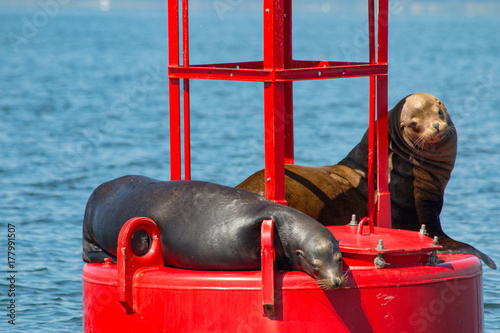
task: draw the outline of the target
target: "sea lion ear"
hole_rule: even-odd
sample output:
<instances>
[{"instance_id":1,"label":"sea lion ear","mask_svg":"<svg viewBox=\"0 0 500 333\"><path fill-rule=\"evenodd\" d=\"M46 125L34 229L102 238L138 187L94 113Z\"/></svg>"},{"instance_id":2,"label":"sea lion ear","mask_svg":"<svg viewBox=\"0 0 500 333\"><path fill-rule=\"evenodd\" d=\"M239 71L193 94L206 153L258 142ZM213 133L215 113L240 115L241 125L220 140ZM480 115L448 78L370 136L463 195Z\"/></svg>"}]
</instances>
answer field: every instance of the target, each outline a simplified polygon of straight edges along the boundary
<instances>
[{"instance_id":1,"label":"sea lion ear","mask_svg":"<svg viewBox=\"0 0 500 333\"><path fill-rule=\"evenodd\" d=\"M304 257L304 252L301 250L296 250L296 251L297 256L301 256Z\"/></svg>"},{"instance_id":2,"label":"sea lion ear","mask_svg":"<svg viewBox=\"0 0 500 333\"><path fill-rule=\"evenodd\" d=\"M402 128L404 128L405 124L404 121L401 121L400 126Z\"/></svg>"}]
</instances>

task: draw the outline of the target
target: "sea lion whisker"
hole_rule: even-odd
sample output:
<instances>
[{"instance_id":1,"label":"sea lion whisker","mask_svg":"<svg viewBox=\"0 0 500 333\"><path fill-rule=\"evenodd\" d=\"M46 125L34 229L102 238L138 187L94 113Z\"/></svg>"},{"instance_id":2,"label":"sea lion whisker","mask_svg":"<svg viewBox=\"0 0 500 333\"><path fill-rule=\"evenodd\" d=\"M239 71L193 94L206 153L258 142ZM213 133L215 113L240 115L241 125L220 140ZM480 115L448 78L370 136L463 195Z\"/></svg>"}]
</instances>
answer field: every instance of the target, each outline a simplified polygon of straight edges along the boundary
<instances>
[{"instance_id":1,"label":"sea lion whisker","mask_svg":"<svg viewBox=\"0 0 500 333\"><path fill-rule=\"evenodd\" d=\"M416 140L418 149L423 151L425 146L427 143L429 139L427 136L423 135Z\"/></svg>"},{"instance_id":2,"label":"sea lion whisker","mask_svg":"<svg viewBox=\"0 0 500 333\"><path fill-rule=\"evenodd\" d=\"M319 279L321 280L316 280L316 281L320 287L324 290L330 290L334 289L334 285L329 281L325 279Z\"/></svg>"},{"instance_id":3,"label":"sea lion whisker","mask_svg":"<svg viewBox=\"0 0 500 333\"><path fill-rule=\"evenodd\" d=\"M348 281L349 276L348 275L349 271L350 273L350 269L348 269L343 275L343 284Z\"/></svg>"},{"instance_id":4,"label":"sea lion whisker","mask_svg":"<svg viewBox=\"0 0 500 333\"><path fill-rule=\"evenodd\" d=\"M312 279L308 279L302 282L297 284L296 286L299 287L316 287L314 286L319 285L321 287L323 286L318 282L319 280Z\"/></svg>"}]
</instances>

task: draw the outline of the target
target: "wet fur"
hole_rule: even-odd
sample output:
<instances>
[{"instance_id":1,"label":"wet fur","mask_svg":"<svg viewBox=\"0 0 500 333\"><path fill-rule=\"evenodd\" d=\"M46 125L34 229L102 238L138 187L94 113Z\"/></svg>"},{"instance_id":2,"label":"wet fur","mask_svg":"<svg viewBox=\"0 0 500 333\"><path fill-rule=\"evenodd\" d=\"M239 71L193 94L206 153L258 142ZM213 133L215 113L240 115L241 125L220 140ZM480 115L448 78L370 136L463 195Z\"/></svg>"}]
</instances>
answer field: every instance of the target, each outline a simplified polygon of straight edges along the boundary
<instances>
[{"instance_id":1,"label":"wet fur","mask_svg":"<svg viewBox=\"0 0 500 333\"><path fill-rule=\"evenodd\" d=\"M277 265L279 269L299 270L307 273L311 272L310 260L321 260L325 268L320 275L311 275L316 279L320 279L323 287L330 289L339 287L343 284L335 283L336 279L343 281L341 263L334 260L333 254L340 253L337 241L328 229L307 215L288 207L270 201L258 195L246 191L209 183L193 181L181 181L163 182L140 176L125 176L103 184L92 193L87 204L83 224L83 259L87 262L103 262L107 257L116 260L118 236L122 226L132 217L148 217L155 221L160 230L164 265L192 269L225 270L256 270L261 268L260 256L261 222L265 219L272 219L275 224L275 245ZM146 253L149 247L148 239L139 236L132 244L135 254ZM326 255L311 239L320 240L329 245L333 255ZM298 261L310 256L309 261ZM301 259L298 255L298 251L304 253Z\"/></svg>"}]
</instances>

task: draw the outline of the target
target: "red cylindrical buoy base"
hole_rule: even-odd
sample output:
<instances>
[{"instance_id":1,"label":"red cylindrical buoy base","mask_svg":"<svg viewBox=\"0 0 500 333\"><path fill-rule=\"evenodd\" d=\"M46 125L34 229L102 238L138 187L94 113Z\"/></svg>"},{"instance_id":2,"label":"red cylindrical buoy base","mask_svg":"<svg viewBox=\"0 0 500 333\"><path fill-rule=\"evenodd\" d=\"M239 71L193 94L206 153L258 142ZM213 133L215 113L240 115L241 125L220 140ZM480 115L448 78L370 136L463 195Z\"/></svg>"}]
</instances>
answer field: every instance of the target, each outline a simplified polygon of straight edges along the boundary
<instances>
[{"instance_id":1,"label":"red cylindrical buoy base","mask_svg":"<svg viewBox=\"0 0 500 333\"><path fill-rule=\"evenodd\" d=\"M83 296L84 332L320 332L330 331L341 332L483 332L482 270L480 261L474 255L442 255L440 264L392 268L352 268L348 274L348 280L341 289L326 291L319 288L312 278L302 272L278 272L275 277L275 317L265 316L262 307L262 282L261 271L218 272L187 270L165 267L142 271L134 278L133 285L136 312L128 312L119 301L117 264L87 264L83 271Z\"/></svg>"}]
</instances>

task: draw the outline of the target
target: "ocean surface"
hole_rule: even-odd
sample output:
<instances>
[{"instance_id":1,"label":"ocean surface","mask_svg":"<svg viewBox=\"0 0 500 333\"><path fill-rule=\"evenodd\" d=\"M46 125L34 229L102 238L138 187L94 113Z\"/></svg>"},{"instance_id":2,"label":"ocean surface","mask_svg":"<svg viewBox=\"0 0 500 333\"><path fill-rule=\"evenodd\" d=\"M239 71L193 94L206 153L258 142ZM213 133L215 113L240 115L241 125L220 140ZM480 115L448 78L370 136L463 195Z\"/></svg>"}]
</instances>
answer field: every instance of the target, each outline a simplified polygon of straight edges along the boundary
<instances>
[{"instance_id":1,"label":"ocean surface","mask_svg":"<svg viewBox=\"0 0 500 333\"><path fill-rule=\"evenodd\" d=\"M167 18L165 10L107 10L106 1L102 10L61 8L46 12L39 6L27 8L0 7L0 257L0 332L78 332L82 330L81 227L86 201L95 187L104 182L129 173L169 180L169 165L167 51ZM457 128L459 143L457 162L445 194L445 203L441 216L443 228L451 237L471 244L488 254L500 265L500 62L500 20L498 15L472 16L431 15L413 16L395 11L390 14L389 85L390 108L408 94L421 91L435 95L444 102ZM263 166L263 84L198 80L191 83L192 127L192 178L234 186ZM367 127L368 99L368 78L298 82L294 86L296 164L307 165L336 164L359 141ZM191 12L191 63L262 60L262 21L259 11L244 12L235 7ZM366 19L362 14L337 14L323 7L323 12L294 13L294 59L367 61ZM487 332L500 332L500 272L484 267L484 326ZM9 232L15 234L15 262L7 258ZM8 302L15 298L15 326L8 323ZM8 297L9 279L12 269L15 273L15 297Z\"/></svg>"}]
</instances>

